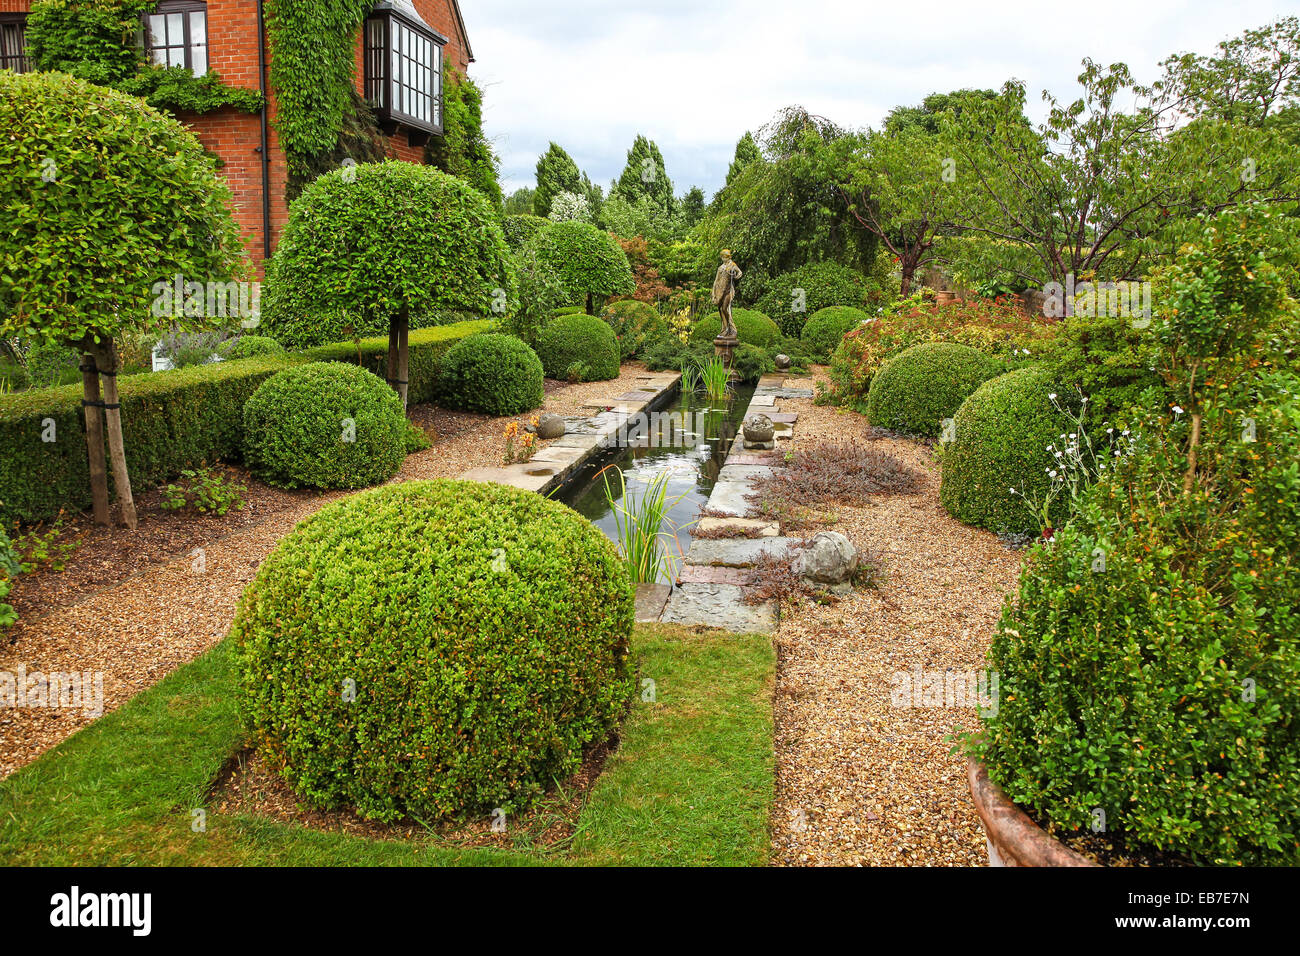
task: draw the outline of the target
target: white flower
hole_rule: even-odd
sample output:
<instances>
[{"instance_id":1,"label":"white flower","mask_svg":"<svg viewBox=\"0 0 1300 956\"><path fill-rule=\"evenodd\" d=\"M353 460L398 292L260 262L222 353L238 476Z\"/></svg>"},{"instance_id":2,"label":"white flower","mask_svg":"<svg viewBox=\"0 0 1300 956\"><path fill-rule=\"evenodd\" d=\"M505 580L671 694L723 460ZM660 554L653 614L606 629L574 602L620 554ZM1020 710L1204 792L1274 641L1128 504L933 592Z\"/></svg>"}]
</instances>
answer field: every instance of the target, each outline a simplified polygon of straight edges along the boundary
<instances>
[{"instance_id":1,"label":"white flower","mask_svg":"<svg viewBox=\"0 0 1300 956\"><path fill-rule=\"evenodd\" d=\"M1113 427L1111 428L1107 428L1106 430L1107 434L1113 434L1114 430Z\"/></svg>"},{"instance_id":2,"label":"white flower","mask_svg":"<svg viewBox=\"0 0 1300 956\"><path fill-rule=\"evenodd\" d=\"M1173 409L1175 415L1180 415L1184 413L1184 409L1179 406L1175 405Z\"/></svg>"},{"instance_id":3,"label":"white flower","mask_svg":"<svg viewBox=\"0 0 1300 956\"><path fill-rule=\"evenodd\" d=\"M1014 495L1015 493L1016 495L1016 491L1014 487L1010 487L1010 493Z\"/></svg>"},{"instance_id":4,"label":"white flower","mask_svg":"<svg viewBox=\"0 0 1300 956\"><path fill-rule=\"evenodd\" d=\"M1054 400L1058 397L1056 393L1051 393L1050 392L1049 397L1050 400Z\"/></svg>"}]
</instances>

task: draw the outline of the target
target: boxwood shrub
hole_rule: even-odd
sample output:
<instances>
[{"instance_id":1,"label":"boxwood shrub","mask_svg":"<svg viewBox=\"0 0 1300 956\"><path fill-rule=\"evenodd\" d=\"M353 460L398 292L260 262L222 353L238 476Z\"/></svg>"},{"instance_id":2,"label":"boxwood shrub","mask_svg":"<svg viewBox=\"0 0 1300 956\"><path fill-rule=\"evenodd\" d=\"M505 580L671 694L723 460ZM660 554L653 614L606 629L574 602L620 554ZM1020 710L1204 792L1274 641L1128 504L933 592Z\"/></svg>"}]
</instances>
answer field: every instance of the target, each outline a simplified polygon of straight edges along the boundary
<instances>
[{"instance_id":1,"label":"boxwood shrub","mask_svg":"<svg viewBox=\"0 0 1300 956\"><path fill-rule=\"evenodd\" d=\"M845 333L870 320L871 316L863 310L848 306L833 306L821 309L812 315L803 326L799 338L807 354L822 362L828 361L831 354L839 344Z\"/></svg>"},{"instance_id":2,"label":"boxwood shrub","mask_svg":"<svg viewBox=\"0 0 1300 956\"><path fill-rule=\"evenodd\" d=\"M624 299L607 305L603 314L604 319L608 322L618 341L621 359L629 359L638 355L649 345L668 332L668 325L652 305L633 299Z\"/></svg>"},{"instance_id":3,"label":"boxwood shrub","mask_svg":"<svg viewBox=\"0 0 1300 956\"><path fill-rule=\"evenodd\" d=\"M733 308L733 317L740 341L764 349L771 347L779 340L781 333L775 322L761 312L745 309ZM697 321L691 330L690 337L693 342L711 342L721 333L721 317L715 312Z\"/></svg>"},{"instance_id":4,"label":"boxwood shrub","mask_svg":"<svg viewBox=\"0 0 1300 956\"><path fill-rule=\"evenodd\" d=\"M400 398L388 384L363 368L340 363L316 362L280 371L261 385L244 406L245 460L251 470L268 483L287 488L312 487L326 489L359 488L382 482L396 474L406 453L407 427Z\"/></svg>"},{"instance_id":5,"label":"boxwood shrub","mask_svg":"<svg viewBox=\"0 0 1300 956\"><path fill-rule=\"evenodd\" d=\"M907 349L888 362L873 379L868 396L866 415L873 426L931 438L940 436L943 421L952 418L966 398L982 384L1005 371L1005 365L973 348L953 343L927 343Z\"/></svg>"},{"instance_id":6,"label":"boxwood shrub","mask_svg":"<svg viewBox=\"0 0 1300 956\"><path fill-rule=\"evenodd\" d=\"M223 344L219 349L219 355L225 360L234 360L262 355L280 355L285 353L286 349L274 339L266 336L252 335L242 335Z\"/></svg>"},{"instance_id":7,"label":"boxwood shrub","mask_svg":"<svg viewBox=\"0 0 1300 956\"><path fill-rule=\"evenodd\" d=\"M544 399L543 366L534 350L517 337L501 334L480 334L464 339L449 350L443 362L439 399L446 407L498 416L514 415L539 407Z\"/></svg>"},{"instance_id":8,"label":"boxwood shrub","mask_svg":"<svg viewBox=\"0 0 1300 956\"><path fill-rule=\"evenodd\" d=\"M617 378L620 372L620 353L618 343L610 326L603 319L586 315L561 315L542 329L538 336L536 349L547 377L554 379L565 379L571 366L579 362L587 367L587 380L596 381Z\"/></svg>"},{"instance_id":9,"label":"boxwood shrub","mask_svg":"<svg viewBox=\"0 0 1300 956\"><path fill-rule=\"evenodd\" d=\"M353 807L363 817L391 822L407 816L428 822L460 814L525 810L553 782L577 770L585 746L606 736L631 699L629 644L634 616L634 587L613 545L582 516L542 496L495 484L437 480L405 482L351 496L308 518L269 555L244 595L230 634L241 675L240 706L254 742L302 798L316 807Z\"/></svg>"},{"instance_id":10,"label":"boxwood shrub","mask_svg":"<svg viewBox=\"0 0 1300 956\"><path fill-rule=\"evenodd\" d=\"M1024 500L1043 501L1051 484L1046 470L1054 461L1048 445L1059 445L1059 436L1070 423L1053 405L1049 397L1056 389L1049 368L1034 366L1004 374L984 383L969 396L955 414L955 440L943 446L940 500L949 513L963 522L999 533L1028 533L1040 530ZM1065 501L1061 495L1052 518L1057 521L1064 517Z\"/></svg>"},{"instance_id":11,"label":"boxwood shrub","mask_svg":"<svg viewBox=\"0 0 1300 956\"><path fill-rule=\"evenodd\" d=\"M805 265L776 277L768 290L755 304L755 308L774 318L784 335L799 338L805 325L818 312L828 307L839 306L862 308L870 297L871 280L861 272L834 262L824 261Z\"/></svg>"}]
</instances>

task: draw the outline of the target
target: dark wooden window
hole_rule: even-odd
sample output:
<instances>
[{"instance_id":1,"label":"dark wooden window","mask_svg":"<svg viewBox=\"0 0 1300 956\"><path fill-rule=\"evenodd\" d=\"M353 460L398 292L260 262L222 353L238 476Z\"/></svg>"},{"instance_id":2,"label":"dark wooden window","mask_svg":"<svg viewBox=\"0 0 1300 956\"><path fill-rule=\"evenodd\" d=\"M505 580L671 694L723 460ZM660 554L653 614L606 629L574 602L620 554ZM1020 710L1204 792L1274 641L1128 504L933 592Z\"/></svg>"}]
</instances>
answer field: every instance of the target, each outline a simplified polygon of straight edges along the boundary
<instances>
[{"instance_id":1,"label":"dark wooden window","mask_svg":"<svg viewBox=\"0 0 1300 956\"><path fill-rule=\"evenodd\" d=\"M153 63L165 67L186 67L197 77L208 73L207 4L201 0L161 0L154 12L143 15L144 26L143 35L145 47Z\"/></svg>"},{"instance_id":2,"label":"dark wooden window","mask_svg":"<svg viewBox=\"0 0 1300 956\"><path fill-rule=\"evenodd\" d=\"M11 70L16 73L24 73L33 70L25 49L25 42L26 14L15 14L0 14L0 69Z\"/></svg>"},{"instance_id":3,"label":"dark wooden window","mask_svg":"<svg viewBox=\"0 0 1300 956\"><path fill-rule=\"evenodd\" d=\"M375 110L378 119L393 131L398 125L409 127L411 144L421 145L430 134L443 132L442 101L442 48L446 40L427 27L409 5L381 2L366 21L364 51L365 73L364 80L365 98Z\"/></svg>"}]
</instances>

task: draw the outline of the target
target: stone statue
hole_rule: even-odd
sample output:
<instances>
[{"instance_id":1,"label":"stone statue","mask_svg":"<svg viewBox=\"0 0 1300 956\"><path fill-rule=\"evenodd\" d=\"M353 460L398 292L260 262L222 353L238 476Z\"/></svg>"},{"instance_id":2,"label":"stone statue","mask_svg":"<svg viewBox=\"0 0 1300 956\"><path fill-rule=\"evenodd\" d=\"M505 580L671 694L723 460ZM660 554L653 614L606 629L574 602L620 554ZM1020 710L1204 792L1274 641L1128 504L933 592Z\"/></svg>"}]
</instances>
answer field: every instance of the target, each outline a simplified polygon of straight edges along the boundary
<instances>
[{"instance_id":1,"label":"stone statue","mask_svg":"<svg viewBox=\"0 0 1300 956\"><path fill-rule=\"evenodd\" d=\"M716 342L721 343L734 343L738 337L732 314L732 304L735 296L737 284L743 274L741 270L732 260L730 249L721 252L722 263L717 271L712 291L712 301L718 308L721 321L721 331Z\"/></svg>"}]
</instances>

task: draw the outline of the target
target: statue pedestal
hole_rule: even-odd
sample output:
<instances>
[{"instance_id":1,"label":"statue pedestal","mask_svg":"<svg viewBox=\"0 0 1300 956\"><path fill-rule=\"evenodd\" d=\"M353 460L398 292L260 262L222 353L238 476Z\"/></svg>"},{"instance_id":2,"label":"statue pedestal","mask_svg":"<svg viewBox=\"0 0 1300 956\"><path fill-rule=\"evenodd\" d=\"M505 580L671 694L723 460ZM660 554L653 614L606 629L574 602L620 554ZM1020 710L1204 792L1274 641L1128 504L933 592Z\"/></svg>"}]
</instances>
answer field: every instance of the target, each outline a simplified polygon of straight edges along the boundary
<instances>
[{"instance_id":1,"label":"statue pedestal","mask_svg":"<svg viewBox=\"0 0 1300 956\"><path fill-rule=\"evenodd\" d=\"M733 363L734 352L740 343L738 338L734 336L725 337L721 335L714 339L715 353L716 356L723 359L729 369L732 367Z\"/></svg>"}]
</instances>

